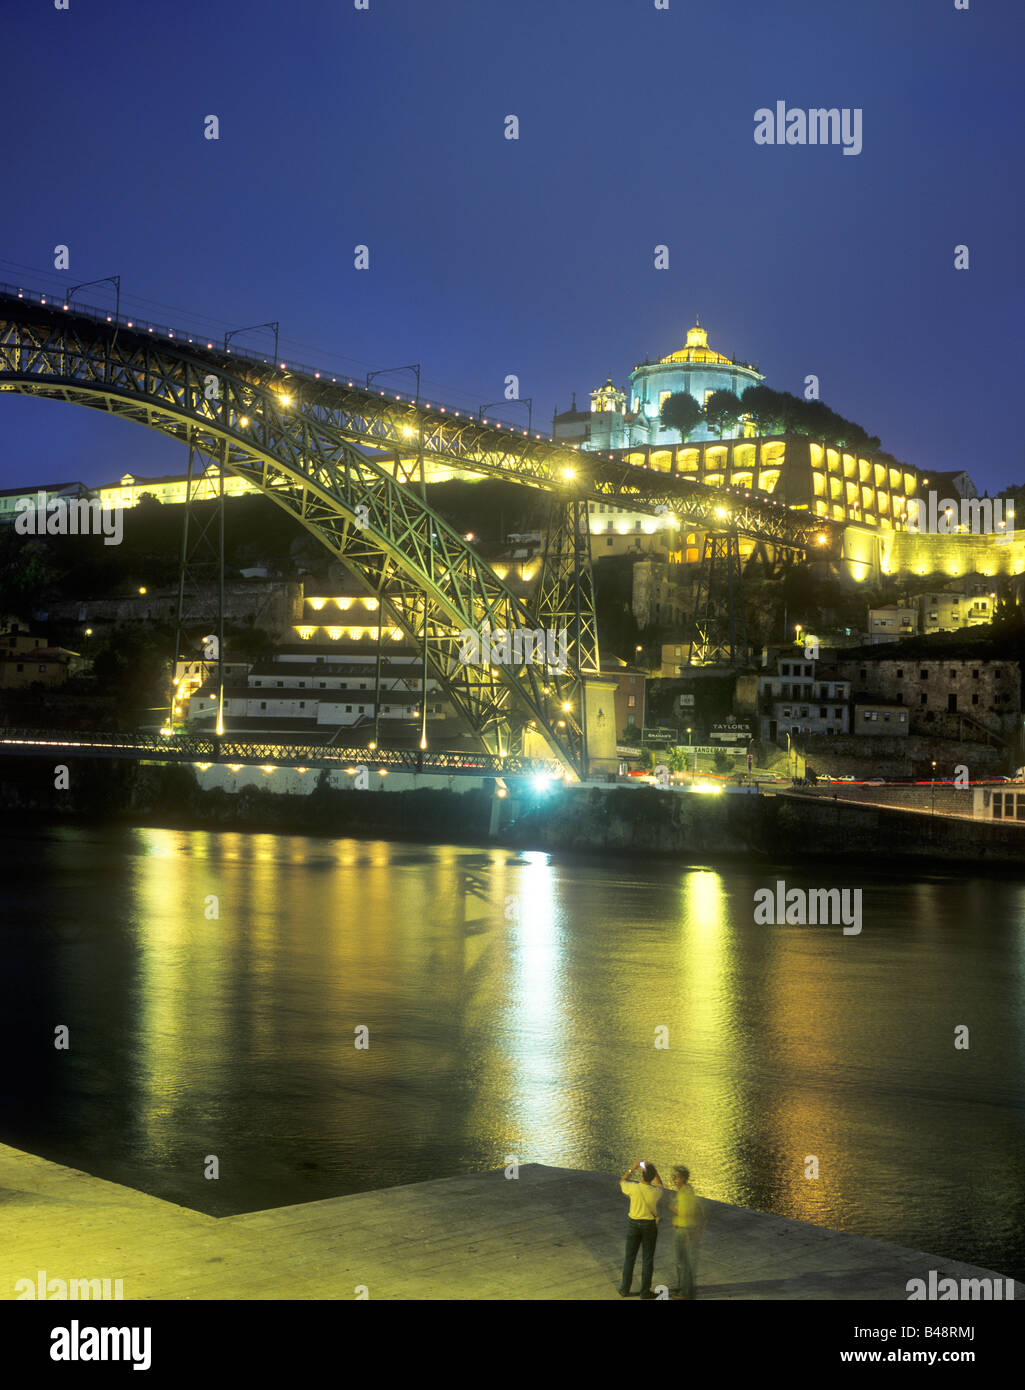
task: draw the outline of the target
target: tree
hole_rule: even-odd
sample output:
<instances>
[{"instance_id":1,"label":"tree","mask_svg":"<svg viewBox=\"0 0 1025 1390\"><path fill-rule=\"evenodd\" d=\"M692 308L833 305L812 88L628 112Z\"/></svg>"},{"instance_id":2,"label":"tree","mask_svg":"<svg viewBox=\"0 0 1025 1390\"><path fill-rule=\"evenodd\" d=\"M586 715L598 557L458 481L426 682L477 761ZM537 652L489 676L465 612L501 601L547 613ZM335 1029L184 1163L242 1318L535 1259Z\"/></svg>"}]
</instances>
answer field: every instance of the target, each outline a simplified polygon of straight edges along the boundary
<instances>
[{"instance_id":1,"label":"tree","mask_svg":"<svg viewBox=\"0 0 1025 1390\"><path fill-rule=\"evenodd\" d=\"M724 775L730 771L732 766L732 760L730 754L723 749L717 749L713 755L713 762L715 770L719 775Z\"/></svg>"},{"instance_id":2,"label":"tree","mask_svg":"<svg viewBox=\"0 0 1025 1390\"><path fill-rule=\"evenodd\" d=\"M711 393L706 402L704 414L709 427L721 438L726 428L735 425L744 411L740 400L732 391L718 390Z\"/></svg>"},{"instance_id":3,"label":"tree","mask_svg":"<svg viewBox=\"0 0 1025 1390\"><path fill-rule=\"evenodd\" d=\"M1006 578L1002 577L999 583L998 596L994 604L991 630L994 637L1016 635L1025 630L1025 614L1011 590Z\"/></svg>"},{"instance_id":4,"label":"tree","mask_svg":"<svg viewBox=\"0 0 1025 1390\"><path fill-rule=\"evenodd\" d=\"M782 414L782 398L780 393L764 385L755 385L746 389L740 398L744 413L751 417L759 434L773 434L779 432L779 424Z\"/></svg>"},{"instance_id":5,"label":"tree","mask_svg":"<svg viewBox=\"0 0 1025 1390\"><path fill-rule=\"evenodd\" d=\"M688 771L692 764L692 758L687 747L676 745L669 749L666 762L671 772L680 773Z\"/></svg>"},{"instance_id":6,"label":"tree","mask_svg":"<svg viewBox=\"0 0 1025 1390\"><path fill-rule=\"evenodd\" d=\"M662 403L660 410L660 421L663 429L674 429L679 431L681 443L685 441L698 425L703 417L703 412L698 402L687 391L671 393Z\"/></svg>"}]
</instances>

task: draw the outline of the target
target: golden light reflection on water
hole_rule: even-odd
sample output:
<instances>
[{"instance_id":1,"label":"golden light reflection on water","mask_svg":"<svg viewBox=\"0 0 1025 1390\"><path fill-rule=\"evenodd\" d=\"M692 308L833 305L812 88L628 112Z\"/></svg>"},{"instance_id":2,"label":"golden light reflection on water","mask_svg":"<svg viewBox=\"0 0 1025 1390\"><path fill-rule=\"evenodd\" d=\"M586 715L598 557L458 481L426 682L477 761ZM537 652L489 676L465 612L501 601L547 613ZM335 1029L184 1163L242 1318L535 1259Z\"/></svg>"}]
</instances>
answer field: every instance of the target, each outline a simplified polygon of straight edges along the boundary
<instances>
[{"instance_id":1,"label":"golden light reflection on water","mask_svg":"<svg viewBox=\"0 0 1025 1390\"><path fill-rule=\"evenodd\" d=\"M509 1042L508 1057L514 1068L512 1095L513 1111L522 1135L545 1134L559 1110L563 1079L561 1073L568 1028L563 1013L566 1001L560 997L560 934L557 929L558 892L554 873L547 855L527 853L516 879L513 921L509 924L510 986L506 1014Z\"/></svg>"},{"instance_id":2,"label":"golden light reflection on water","mask_svg":"<svg viewBox=\"0 0 1025 1390\"><path fill-rule=\"evenodd\" d=\"M133 854L115 844L104 861L128 909L122 918L85 899L101 930L132 941L124 1014L132 1046L132 1101L143 1161L157 1171L244 1143L251 1172L270 1144L286 1201L300 1161L316 1162L355 1185L373 1185L375 1156L389 1153L396 1182L500 1165L506 1156L613 1171L642 1154L660 1165L687 1161L708 1196L883 1235L910 1200L926 1224L951 1183L951 1157L970 1167L971 1135L951 1119L951 1097L969 1098L990 1135L992 1204L1021 1166L993 1115L1011 1093L983 1047L956 1056L944 1030L1013 987L1015 1028L1009 1051L1022 1050L1025 971L1021 887L923 880L866 892L864 935L845 938L838 929L754 926L751 893L770 879L748 871L567 864L547 855L217 832L132 831ZM908 1196L906 1174L932 1165L938 1181ZM984 953L997 905L1010 926ZM907 1157L911 1121L922 1129L917 1159ZM353 1047L355 1026L370 1028L370 1050ZM804 1176L809 1155L819 1158L821 1177ZM930 1249L926 1237L905 1232L905 1242ZM669 1048L656 1048L657 1028L668 1029Z\"/></svg>"}]
</instances>

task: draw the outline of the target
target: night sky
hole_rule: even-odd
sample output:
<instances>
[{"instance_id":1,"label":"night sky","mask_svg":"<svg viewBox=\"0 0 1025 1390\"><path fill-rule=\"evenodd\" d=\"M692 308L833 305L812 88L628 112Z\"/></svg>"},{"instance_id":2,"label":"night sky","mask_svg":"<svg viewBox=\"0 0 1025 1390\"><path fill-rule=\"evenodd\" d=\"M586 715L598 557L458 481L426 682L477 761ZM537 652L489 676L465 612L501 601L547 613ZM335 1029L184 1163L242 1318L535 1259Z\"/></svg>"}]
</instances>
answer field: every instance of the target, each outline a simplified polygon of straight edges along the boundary
<instances>
[{"instance_id":1,"label":"night sky","mask_svg":"<svg viewBox=\"0 0 1025 1390\"><path fill-rule=\"evenodd\" d=\"M828 405L881 437L883 447L920 468L968 468L981 490L1025 481L1022 434L1016 423L1022 368L1022 67L1025 12L1019 0L974 0L964 13L950 0L705 0L671 0L667 13L648 0L372 0L366 13L347 0L181 0L174 4L73 0L65 13L46 0L4 6L5 124L0 280L50 288L120 272L126 311L200 333L280 319L282 356L354 373L422 360L426 395L464 407L500 399L507 373L516 373L541 425L610 376L624 387L633 364L678 348L698 313L713 347L759 365L769 385L801 394L812 372ZM0 487L185 471L185 448L130 424L64 405L3 396L0 411ZM784 99L789 107L862 108L864 149L756 146L754 112ZM70 246L70 272L54 275L53 247ZM357 243L370 246L370 271L352 268ZM654 247L669 244L670 269L654 270ZM956 245L970 247L971 270L954 270ZM203 139L206 115L220 117L220 140ZM520 140L504 139L506 115L519 116ZM103 287L83 297L106 304Z\"/></svg>"}]
</instances>

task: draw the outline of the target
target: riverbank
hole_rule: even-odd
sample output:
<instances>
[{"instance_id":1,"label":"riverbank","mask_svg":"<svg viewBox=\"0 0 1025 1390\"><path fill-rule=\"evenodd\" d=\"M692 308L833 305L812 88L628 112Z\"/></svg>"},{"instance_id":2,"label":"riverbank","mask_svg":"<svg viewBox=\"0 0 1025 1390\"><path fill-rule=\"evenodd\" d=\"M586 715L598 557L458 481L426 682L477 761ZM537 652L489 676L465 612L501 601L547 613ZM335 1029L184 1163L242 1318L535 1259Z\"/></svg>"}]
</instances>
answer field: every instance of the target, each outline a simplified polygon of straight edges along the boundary
<instances>
[{"instance_id":1,"label":"riverbank","mask_svg":"<svg viewBox=\"0 0 1025 1390\"><path fill-rule=\"evenodd\" d=\"M55 786L53 759L5 758L0 763L0 817L24 824L27 818L150 826L178 829L219 829L257 833L276 832L325 836L364 835L387 839L433 842L440 838L473 846L488 844L492 793L470 782L460 789L432 785L394 792L378 785L366 790L331 786L327 777L313 773L310 790L304 795L281 793L259 785L243 784L236 789L203 787L195 771L187 765L141 763L111 759L75 759L70 762L66 788Z\"/></svg>"},{"instance_id":2,"label":"riverbank","mask_svg":"<svg viewBox=\"0 0 1025 1390\"><path fill-rule=\"evenodd\" d=\"M403 790L379 783L362 790L332 785L327 774L318 775L305 794L283 794L249 782L234 789L203 785L191 766L80 759L71 762L67 787L57 787L51 760L8 758L0 766L0 817L22 824L31 819L313 835L322 837L359 836L427 843L442 841L476 847L495 843L522 851L593 852L664 857L683 862L792 862L808 859L994 868L1013 873L1025 866L1025 825L974 821L962 814L928 814L923 808L869 800L882 792L867 786L860 801L846 787L838 792L778 790L772 793L703 795L652 788L551 783L544 791L513 782L508 797L496 806L493 784L472 779L423 779L432 784Z\"/></svg>"},{"instance_id":3,"label":"riverbank","mask_svg":"<svg viewBox=\"0 0 1025 1390\"><path fill-rule=\"evenodd\" d=\"M0 1298L39 1297L40 1277L52 1300L72 1280L122 1280L124 1300L371 1299L379 1300L620 1301L617 1290L622 1254L625 1204L614 1175L525 1163L513 1179L500 1169L217 1219L0 1144L0 1181L8 1206L16 1212L0 1252ZM998 1280L1001 1297L1009 1291L1005 1275L890 1244L718 1202L708 1202L709 1221L699 1269L699 1296L708 1300L907 1300L909 1279ZM656 1251L655 1285L672 1285L672 1249L664 1222ZM1015 1297L1025 1297L1025 1287L1013 1285Z\"/></svg>"}]
</instances>

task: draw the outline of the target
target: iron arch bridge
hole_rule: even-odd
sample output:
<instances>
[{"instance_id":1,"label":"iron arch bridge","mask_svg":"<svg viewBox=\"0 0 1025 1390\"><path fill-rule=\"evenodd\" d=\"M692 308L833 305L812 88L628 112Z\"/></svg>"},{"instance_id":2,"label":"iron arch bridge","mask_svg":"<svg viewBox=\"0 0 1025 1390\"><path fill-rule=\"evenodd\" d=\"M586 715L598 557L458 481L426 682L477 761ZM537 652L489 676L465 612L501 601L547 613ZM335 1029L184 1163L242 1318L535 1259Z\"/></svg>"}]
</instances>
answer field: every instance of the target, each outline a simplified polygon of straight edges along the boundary
<instances>
[{"instance_id":1,"label":"iron arch bridge","mask_svg":"<svg viewBox=\"0 0 1025 1390\"><path fill-rule=\"evenodd\" d=\"M497 422L486 422L446 406L358 386L310 368L260 359L174 329L67 303L56 295L0 285L0 391L69 402L123 417L181 441L247 481L298 520L378 598L383 616L425 651L427 669L491 754L519 754L527 729L536 731L559 760L581 776L587 770L586 680L599 674L587 503L598 501L717 530L731 529L804 552L827 525L757 497L743 501L684 480L645 472L616 458L584 453ZM550 495L550 517L539 581L530 605L514 593L411 485L419 458L443 461L450 467L542 489ZM478 664L466 659L466 637L489 629L493 633L565 633L557 664L548 644L532 644L532 659L513 664Z\"/></svg>"}]
</instances>

